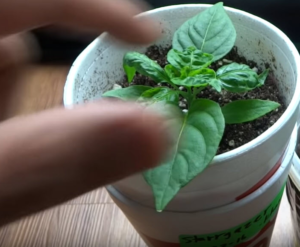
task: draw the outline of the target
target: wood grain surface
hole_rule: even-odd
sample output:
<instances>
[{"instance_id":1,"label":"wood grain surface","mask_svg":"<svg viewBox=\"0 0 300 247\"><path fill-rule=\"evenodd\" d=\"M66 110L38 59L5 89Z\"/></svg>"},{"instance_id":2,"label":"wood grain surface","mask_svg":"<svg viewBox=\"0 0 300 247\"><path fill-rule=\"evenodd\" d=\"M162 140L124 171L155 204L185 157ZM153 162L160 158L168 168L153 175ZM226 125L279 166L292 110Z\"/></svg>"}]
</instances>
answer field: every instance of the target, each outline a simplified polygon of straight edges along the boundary
<instances>
[{"instance_id":1,"label":"wood grain surface","mask_svg":"<svg viewBox=\"0 0 300 247\"><path fill-rule=\"evenodd\" d=\"M115 205L109 197L105 190L99 189L70 201L64 204L13 223L0 229L0 247L142 247L146 246L134 230L121 211ZM5 71L0 74L0 81L2 90L0 92L0 119L4 120L11 117L22 114L28 114L61 105L64 82L68 71L68 66L28 66L14 71ZM286 247L293 246L293 233L288 202L284 193L284 196L280 208L271 244L271 247Z\"/></svg>"}]
</instances>

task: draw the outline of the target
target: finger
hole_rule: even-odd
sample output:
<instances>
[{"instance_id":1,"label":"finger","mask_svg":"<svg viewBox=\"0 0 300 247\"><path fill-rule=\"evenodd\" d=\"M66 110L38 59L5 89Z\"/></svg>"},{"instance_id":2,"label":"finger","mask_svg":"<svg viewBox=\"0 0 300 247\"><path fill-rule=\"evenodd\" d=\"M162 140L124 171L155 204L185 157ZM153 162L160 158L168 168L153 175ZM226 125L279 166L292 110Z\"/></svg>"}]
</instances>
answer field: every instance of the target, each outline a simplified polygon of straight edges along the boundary
<instances>
[{"instance_id":1,"label":"finger","mask_svg":"<svg viewBox=\"0 0 300 247\"><path fill-rule=\"evenodd\" d=\"M154 22L144 18L143 20L134 18L135 15L141 12L140 6L136 3L123 0L50 0L46 1L36 0L5 0L1 2L0 15L0 35L5 35L22 31L36 27L53 23L58 23L85 27L94 30L98 32L107 31L115 36L128 42L139 43L148 43L153 41L159 36L159 31Z\"/></svg>"},{"instance_id":2,"label":"finger","mask_svg":"<svg viewBox=\"0 0 300 247\"><path fill-rule=\"evenodd\" d=\"M69 25L65 25L61 24L63 25L50 25L46 27L41 28L35 31L35 33L42 34L44 37L45 33L47 37L52 36L63 40L81 42L85 43L89 43L91 42L99 36L99 32L92 29L90 29L82 27Z\"/></svg>"},{"instance_id":3,"label":"finger","mask_svg":"<svg viewBox=\"0 0 300 247\"><path fill-rule=\"evenodd\" d=\"M38 57L39 53L38 47L34 39L31 35L27 34L20 34L16 35L13 35L0 39L0 70L8 67L11 66L17 65L24 62L27 62L34 59Z\"/></svg>"},{"instance_id":4,"label":"finger","mask_svg":"<svg viewBox=\"0 0 300 247\"><path fill-rule=\"evenodd\" d=\"M83 26L81 23L82 22L75 24L71 22L69 23L59 23L55 25L50 25L46 27L43 27L41 31L50 34L57 36L61 37L59 38L70 40L70 39L79 40L90 42L93 40L103 32L103 30L95 30L95 28L92 28L88 25ZM150 7L147 3L140 0L130 0L130 4L136 9L136 12L132 15L135 15L148 10L150 9Z\"/></svg>"},{"instance_id":5,"label":"finger","mask_svg":"<svg viewBox=\"0 0 300 247\"><path fill-rule=\"evenodd\" d=\"M66 8L70 11L65 11L62 22L84 27L95 28L101 32L106 31L118 38L133 43L146 43L154 41L159 36L160 32L157 22L151 21L147 18L143 18L137 19L133 17L142 11L136 3L123 0L116 0L112 1L108 0L89 0L90 7L81 0L67 0L73 2L73 8ZM89 18L85 17L89 16Z\"/></svg>"},{"instance_id":6,"label":"finger","mask_svg":"<svg viewBox=\"0 0 300 247\"><path fill-rule=\"evenodd\" d=\"M163 157L167 147L166 135L162 127L162 120L156 116L149 113L144 115L142 109L123 102L104 103L79 107L72 110L57 109L32 116L16 118L3 123L0 128L0 225L4 224L20 217L46 208L65 201L96 188L133 174L158 165Z\"/></svg>"}]
</instances>

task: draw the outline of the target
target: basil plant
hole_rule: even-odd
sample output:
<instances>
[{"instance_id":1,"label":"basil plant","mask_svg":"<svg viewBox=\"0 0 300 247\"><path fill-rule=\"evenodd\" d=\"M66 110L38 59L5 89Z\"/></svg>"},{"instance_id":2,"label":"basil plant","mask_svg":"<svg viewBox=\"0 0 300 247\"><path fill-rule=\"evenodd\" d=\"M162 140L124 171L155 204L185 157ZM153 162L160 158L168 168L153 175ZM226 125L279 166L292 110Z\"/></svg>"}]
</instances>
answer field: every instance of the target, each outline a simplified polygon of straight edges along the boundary
<instances>
[{"instance_id":1,"label":"basil plant","mask_svg":"<svg viewBox=\"0 0 300 247\"><path fill-rule=\"evenodd\" d=\"M161 102L174 105L179 108L179 97L185 98L188 106L187 112L180 110L180 114L174 114L174 126L175 142L169 159L158 167L147 171L143 174L146 181L152 188L155 199L155 204L157 211L161 212L176 195L181 188L185 186L208 166L216 154L224 132L225 124L237 124L251 121L260 117L279 107L278 103L271 101L254 99L233 101L222 107L217 103L211 100L197 97L201 91L210 86L219 93L225 90L232 93L244 93L263 86L270 70L266 70L259 74L248 66L244 64L232 63L223 66L216 70L211 69L210 65L230 52L234 45L236 38L236 31L230 19L224 10L223 3L218 3L188 20L173 34L172 48L167 55L168 64L163 68L155 61L142 54L135 52L126 53L123 60L123 66L129 82L133 80L137 72L150 78L161 86L154 87L135 85L120 89L112 90L103 94L104 97L115 97L125 100L133 100L150 104Z\"/></svg>"}]
</instances>

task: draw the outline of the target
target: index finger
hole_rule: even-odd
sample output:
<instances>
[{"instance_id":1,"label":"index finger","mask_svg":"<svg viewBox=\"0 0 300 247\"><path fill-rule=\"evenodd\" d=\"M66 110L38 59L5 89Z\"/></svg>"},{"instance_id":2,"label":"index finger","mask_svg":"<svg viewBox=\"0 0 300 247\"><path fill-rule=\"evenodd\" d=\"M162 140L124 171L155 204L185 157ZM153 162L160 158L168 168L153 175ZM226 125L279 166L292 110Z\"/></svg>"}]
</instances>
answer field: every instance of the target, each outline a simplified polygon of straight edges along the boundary
<instances>
[{"instance_id":1,"label":"index finger","mask_svg":"<svg viewBox=\"0 0 300 247\"><path fill-rule=\"evenodd\" d=\"M84 27L100 32L106 31L118 38L130 43L149 43L155 40L159 35L159 29L153 20L142 18L135 18L135 15L142 11L138 4L124 0L36 0L3 0L0 4L0 36L6 35L23 31L37 27L54 23L61 24L69 24L77 26Z\"/></svg>"}]
</instances>

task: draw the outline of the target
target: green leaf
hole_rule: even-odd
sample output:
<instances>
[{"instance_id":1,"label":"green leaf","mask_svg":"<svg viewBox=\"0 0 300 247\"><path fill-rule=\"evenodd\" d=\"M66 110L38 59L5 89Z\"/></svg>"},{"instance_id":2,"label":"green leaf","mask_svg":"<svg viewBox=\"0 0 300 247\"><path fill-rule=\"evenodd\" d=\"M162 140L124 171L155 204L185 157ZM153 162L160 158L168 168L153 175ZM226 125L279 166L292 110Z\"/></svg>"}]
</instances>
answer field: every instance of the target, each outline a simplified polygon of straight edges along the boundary
<instances>
[{"instance_id":1,"label":"green leaf","mask_svg":"<svg viewBox=\"0 0 300 247\"><path fill-rule=\"evenodd\" d=\"M169 64L164 67L166 68L164 68L167 75L170 79L175 77L179 77L180 76L180 72L173 66L170 64Z\"/></svg>"},{"instance_id":2,"label":"green leaf","mask_svg":"<svg viewBox=\"0 0 300 247\"><path fill-rule=\"evenodd\" d=\"M129 75L127 74L128 77L131 78L131 74L133 70L133 69L128 70L130 69L127 67L133 68L139 73L143 75L147 76L154 80L156 82L166 82L170 81L166 73L161 67L159 64L149 58L145 55L137 52L128 52L130 53L126 53L123 59L123 67L127 66L125 72L130 71Z\"/></svg>"},{"instance_id":3,"label":"green leaf","mask_svg":"<svg viewBox=\"0 0 300 247\"><path fill-rule=\"evenodd\" d=\"M279 107L281 105L276 102L265 100L252 99L250 100L238 100L230 103L221 108L225 119L226 124L235 124L247 122L251 121L263 116Z\"/></svg>"},{"instance_id":4,"label":"green leaf","mask_svg":"<svg viewBox=\"0 0 300 247\"><path fill-rule=\"evenodd\" d=\"M172 103L173 104L178 105L179 99L179 92L172 90L168 88L162 87L158 87L160 88L152 88L144 92L143 93L140 98L139 101L141 101L146 100L151 102L151 104L158 102Z\"/></svg>"},{"instance_id":5,"label":"green leaf","mask_svg":"<svg viewBox=\"0 0 300 247\"><path fill-rule=\"evenodd\" d=\"M219 81L223 88L230 92L239 93L246 92L261 86L259 79L258 81L258 76L256 72L252 70L249 66L243 64L231 63L231 64L224 66L223 66L217 70L216 74Z\"/></svg>"},{"instance_id":6,"label":"green leaf","mask_svg":"<svg viewBox=\"0 0 300 247\"><path fill-rule=\"evenodd\" d=\"M216 153L224 131L224 119L219 104L213 101L205 99L194 100L190 107L188 113L179 112L175 114L170 115L168 121L173 128L176 138L175 144L172 148L172 151L168 162L164 163L160 166L145 172L144 175L146 181L152 188L154 194L156 207L157 211L162 211L167 205L176 195L180 189L186 185L207 167L214 157Z\"/></svg>"},{"instance_id":7,"label":"green leaf","mask_svg":"<svg viewBox=\"0 0 300 247\"><path fill-rule=\"evenodd\" d=\"M175 33L173 37L172 45L174 49L181 51L189 47L195 47L203 52L211 54L214 56L214 61L218 60L226 55L233 47L235 42L236 36L236 32L234 27L230 19L226 13L223 7L223 3L220 2L209 8L201 12L197 15L185 22Z\"/></svg>"},{"instance_id":8,"label":"green leaf","mask_svg":"<svg viewBox=\"0 0 300 247\"><path fill-rule=\"evenodd\" d=\"M168 62L172 65L177 69L180 70L184 67L187 66L191 68L192 69L199 69L208 67L213 61L213 55L205 53L201 52L203 51L198 50L194 47L189 47L182 52L174 49L172 49L168 52L167 57Z\"/></svg>"},{"instance_id":9,"label":"green leaf","mask_svg":"<svg viewBox=\"0 0 300 247\"><path fill-rule=\"evenodd\" d=\"M124 100L135 100L139 98L144 92L152 88L148 86L144 86L136 85L137 86L132 86L125 88L113 90L108 91L102 94L102 97L113 97L118 98Z\"/></svg>"},{"instance_id":10,"label":"green leaf","mask_svg":"<svg viewBox=\"0 0 300 247\"><path fill-rule=\"evenodd\" d=\"M258 80L260 85L264 85L266 79L269 73L269 69L266 70L258 76Z\"/></svg>"},{"instance_id":11,"label":"green leaf","mask_svg":"<svg viewBox=\"0 0 300 247\"><path fill-rule=\"evenodd\" d=\"M222 88L222 87L219 80L215 79L214 79L210 81L209 84L210 85L218 92L221 92Z\"/></svg>"},{"instance_id":12,"label":"green leaf","mask_svg":"<svg viewBox=\"0 0 300 247\"><path fill-rule=\"evenodd\" d=\"M196 74L191 76L191 73L193 73L193 71L188 74L184 76L173 78L171 78L171 82L175 84L176 85L190 87L194 87L207 86L210 82L212 80L216 78L216 74L215 74L214 70L210 69L203 69L196 72L200 74Z\"/></svg>"},{"instance_id":13,"label":"green leaf","mask_svg":"<svg viewBox=\"0 0 300 247\"><path fill-rule=\"evenodd\" d=\"M133 79L136 73L136 69L133 67L129 67L128 65L124 64L123 67L125 72L127 76L127 79L129 83L132 82Z\"/></svg>"},{"instance_id":14,"label":"green leaf","mask_svg":"<svg viewBox=\"0 0 300 247\"><path fill-rule=\"evenodd\" d=\"M183 67L180 71L180 78L183 79L187 78L188 77L190 72L190 68L187 66ZM198 72L197 74L199 74Z\"/></svg>"}]
</instances>

